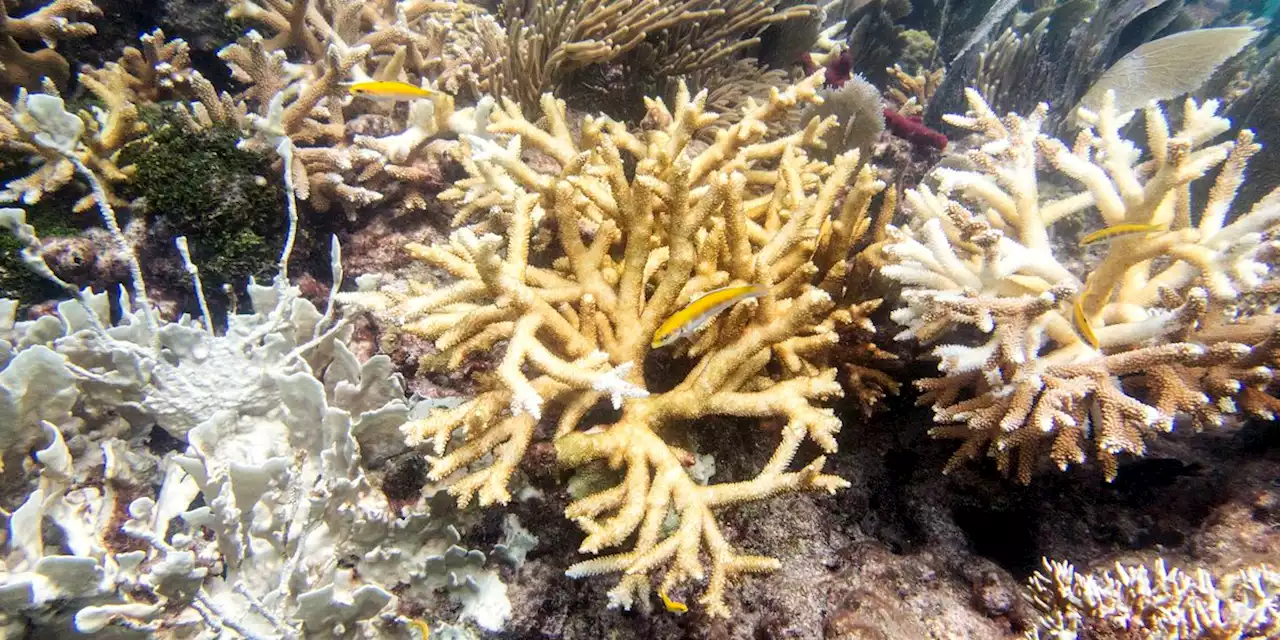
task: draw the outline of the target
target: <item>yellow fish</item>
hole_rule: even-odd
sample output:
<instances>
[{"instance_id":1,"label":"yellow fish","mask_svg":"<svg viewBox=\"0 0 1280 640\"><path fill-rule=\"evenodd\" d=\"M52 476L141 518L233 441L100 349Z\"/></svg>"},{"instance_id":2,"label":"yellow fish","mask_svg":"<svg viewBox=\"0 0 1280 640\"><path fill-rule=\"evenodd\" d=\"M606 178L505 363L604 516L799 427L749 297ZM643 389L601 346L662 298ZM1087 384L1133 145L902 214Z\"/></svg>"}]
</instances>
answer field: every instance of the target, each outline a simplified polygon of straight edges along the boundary
<instances>
[{"instance_id":1,"label":"yellow fish","mask_svg":"<svg viewBox=\"0 0 1280 640\"><path fill-rule=\"evenodd\" d=\"M427 640L430 635L430 628L428 623L418 618L410 619L406 625L409 629L417 631L420 635L420 640Z\"/></svg>"},{"instance_id":2,"label":"yellow fish","mask_svg":"<svg viewBox=\"0 0 1280 640\"><path fill-rule=\"evenodd\" d=\"M656 349L667 345L683 337L690 336L723 311L746 299L762 297L768 293L767 289L760 285L739 285L712 290L693 300L687 306L670 316L655 332L652 338L651 347Z\"/></svg>"},{"instance_id":3,"label":"yellow fish","mask_svg":"<svg viewBox=\"0 0 1280 640\"><path fill-rule=\"evenodd\" d=\"M1081 335L1094 349L1098 349L1100 344L1098 339L1083 309L1081 302L1078 298L1073 305L1073 314L1074 322L1078 331Z\"/></svg>"},{"instance_id":4,"label":"yellow fish","mask_svg":"<svg viewBox=\"0 0 1280 640\"><path fill-rule=\"evenodd\" d=\"M688 607L683 603L670 599L665 592L659 590L659 595L662 600L667 611L675 613L684 613L688 611Z\"/></svg>"},{"instance_id":5,"label":"yellow fish","mask_svg":"<svg viewBox=\"0 0 1280 640\"><path fill-rule=\"evenodd\" d=\"M1103 228L1085 235L1079 242L1080 246L1084 246L1118 236L1151 233L1164 230L1166 226L1159 224L1122 223Z\"/></svg>"},{"instance_id":6,"label":"yellow fish","mask_svg":"<svg viewBox=\"0 0 1280 640\"><path fill-rule=\"evenodd\" d=\"M404 101L428 98L432 91L404 82L396 81L368 81L352 83L348 88L349 93L354 96L383 101Z\"/></svg>"}]
</instances>

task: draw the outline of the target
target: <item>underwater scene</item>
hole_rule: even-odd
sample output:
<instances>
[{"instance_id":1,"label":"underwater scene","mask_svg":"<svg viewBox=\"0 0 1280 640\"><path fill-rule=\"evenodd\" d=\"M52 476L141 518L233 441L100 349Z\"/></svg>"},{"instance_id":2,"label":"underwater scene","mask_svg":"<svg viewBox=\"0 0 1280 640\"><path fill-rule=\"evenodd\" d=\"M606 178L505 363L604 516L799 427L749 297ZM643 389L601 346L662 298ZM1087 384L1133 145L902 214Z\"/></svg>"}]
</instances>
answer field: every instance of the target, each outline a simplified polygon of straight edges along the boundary
<instances>
[{"instance_id":1,"label":"underwater scene","mask_svg":"<svg viewBox=\"0 0 1280 640\"><path fill-rule=\"evenodd\" d=\"M947 640L1280 639L1280 0L0 0L0 638Z\"/></svg>"}]
</instances>

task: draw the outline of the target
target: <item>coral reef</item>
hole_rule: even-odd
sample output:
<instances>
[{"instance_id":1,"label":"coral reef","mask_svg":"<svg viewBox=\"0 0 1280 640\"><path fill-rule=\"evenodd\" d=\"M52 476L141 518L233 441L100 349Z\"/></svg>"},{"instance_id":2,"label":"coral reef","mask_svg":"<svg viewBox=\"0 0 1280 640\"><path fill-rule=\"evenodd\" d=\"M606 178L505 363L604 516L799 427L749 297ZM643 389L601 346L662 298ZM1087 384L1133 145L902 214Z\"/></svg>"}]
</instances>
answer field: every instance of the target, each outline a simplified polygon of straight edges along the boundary
<instances>
[{"instance_id":1,"label":"coral reef","mask_svg":"<svg viewBox=\"0 0 1280 640\"><path fill-rule=\"evenodd\" d=\"M392 612L408 604L430 602L439 592L461 604L461 616L487 629L498 629L511 611L504 587L482 553L457 546L466 519L436 487L396 491L397 506L374 478L389 459L407 453L396 429L424 408L411 407L386 355L359 364L346 346L352 329L334 314L332 294L322 313L288 284L288 266L298 218L293 192L288 189L290 226L273 285L248 284L253 310L229 315L225 332L215 332L186 238L175 239L206 320L164 321L150 303L138 261L130 252L103 186L94 171L76 159L78 122L54 95L34 94L24 97L32 110L45 115L36 142L67 159L90 186L104 226L128 258L133 296L121 289L116 323L108 295L75 288L53 275L38 254L42 244L20 209L0 209L0 222L19 238L27 264L74 295L52 315L17 323L14 300L0 300L0 414L4 427L6 484L36 484L9 516L0 581L5 633L22 633L24 625L96 634L110 627L154 634L234 631L242 636L337 637L403 629L411 620ZM531 541L515 536L499 553L516 558ZM333 244L334 282L342 281L339 246ZM287 158L295 151L283 136L276 148ZM34 447L33 463L15 464Z\"/></svg>"},{"instance_id":2,"label":"coral reef","mask_svg":"<svg viewBox=\"0 0 1280 640\"><path fill-rule=\"evenodd\" d=\"M283 245L283 197L278 186L262 180L270 171L270 157L237 147L240 132L222 124L191 132L171 117L155 126L153 133L129 151L136 160L136 172L121 192L141 198L133 210L146 216L151 237L167 245L166 239L178 236L201 237L202 243L192 247L193 261L200 265L206 281L217 283L240 283L252 276L262 276L274 263ZM162 263L161 258L147 256L151 265ZM160 254L160 249L147 254Z\"/></svg>"},{"instance_id":3,"label":"coral reef","mask_svg":"<svg viewBox=\"0 0 1280 640\"><path fill-rule=\"evenodd\" d=\"M980 22L981 27L967 37L963 50L948 50L947 76L938 93L942 98L930 107L924 120L937 127L945 114L963 110L963 87L978 87L997 113L1032 111L1038 102L1051 100L1045 131L1063 135L1076 108L1082 106L1095 110L1108 89L1116 88L1124 105L1141 106L1149 99L1169 99L1200 85L1225 59L1240 51L1242 28L1215 34L1196 28L1229 24L1224 17L1206 16L1197 21L1188 17L1182 1L1158 0L1147 2L1073 0L1040 4L1027 13L1019 12L1020 2L995 1Z\"/></svg>"},{"instance_id":4,"label":"coral reef","mask_svg":"<svg viewBox=\"0 0 1280 640\"><path fill-rule=\"evenodd\" d=\"M404 331L432 339L440 352L434 366L453 368L505 342L501 361L478 397L405 427L411 442L431 445L431 478L446 479L460 502L506 503L509 480L546 417L554 419L558 463L573 470L605 464L622 475L566 507L566 514L588 534L579 549L593 554L626 544L631 549L580 562L568 569L571 576L623 573L610 598L615 607L645 603L653 581L670 608L690 580L709 579L700 601L712 615L727 616L726 586L737 575L777 569L776 559L739 552L722 534L714 510L790 491L838 489L845 481L822 472L826 458L820 454L797 471L787 470L806 438L832 454L840 421L819 402L842 395L835 368L827 362L843 325L863 325L879 301L859 302L845 297L846 253L871 225L866 212L882 185L866 165L855 175L858 153L841 153L831 164L807 158L805 148L817 146L836 119L811 119L802 129L781 137L769 137L767 123L816 100L821 72L760 103L749 102L739 122L719 132L709 146L689 142L717 118L704 110L705 95L679 91L674 105L650 99L647 131L634 134L620 123L587 117L576 136L567 128L565 104L544 95L542 125L526 120L513 100L494 110L487 135L466 138L468 178L441 196L459 202L458 228L446 246L409 245L413 256L452 275L455 281L437 286L413 282L338 296L342 301L372 309ZM775 453L753 479L701 486L692 475L693 452L677 444L691 425L717 416L772 419L784 424ZM764 285L769 295L733 309L672 354L697 361L681 381L663 381L650 340L660 323L700 293L732 283ZM534 149L560 169L540 172L522 159Z\"/></svg>"},{"instance_id":5,"label":"coral reef","mask_svg":"<svg viewBox=\"0 0 1280 640\"><path fill-rule=\"evenodd\" d=\"M1123 634L1144 637L1172 637L1190 639L1229 638L1266 638L1280 635L1280 572L1268 565L1251 566L1218 578L1202 568L1193 573L1167 568L1161 559L1153 567L1116 564L1114 572L1105 571L1101 575L1077 572L1070 563L1046 561L1042 570L1030 579L1030 599L1040 615L1025 638L1104 637Z\"/></svg>"},{"instance_id":6,"label":"coral reef","mask_svg":"<svg viewBox=\"0 0 1280 640\"><path fill-rule=\"evenodd\" d=\"M826 89L821 92L822 104L808 107L801 115L800 122L806 122L814 117L823 118L835 116L841 126L830 128L823 137L823 148L814 152L814 156L830 162L836 155L849 150L858 150L860 159L868 162L872 154L872 147L885 127L885 110L879 89L872 85L860 76L854 76L837 88Z\"/></svg>"},{"instance_id":7,"label":"coral reef","mask_svg":"<svg viewBox=\"0 0 1280 640\"><path fill-rule=\"evenodd\" d=\"M606 64L617 64L629 67L634 75L626 79L627 86L643 88L647 82L690 73L733 61L739 53L760 44L758 34L768 26L794 20L806 20L818 10L813 4L790 4L781 8L779 0L724 0L710 5L699 0L623 0L608 4L578 0L532 0L513 10L507 21L507 51L503 59L504 95L514 98L525 108L536 108L544 92L561 92L579 70Z\"/></svg>"},{"instance_id":8,"label":"coral reef","mask_svg":"<svg viewBox=\"0 0 1280 640\"><path fill-rule=\"evenodd\" d=\"M265 7L247 0L234 3L228 15L271 30L269 38L253 29L219 53L245 88L235 99L202 100L194 123L231 122L247 133L256 131L252 124L272 118L272 108L281 108L277 124L299 149L292 168L300 196L319 212L340 208L350 220L369 207L389 207L401 213L425 210L431 195L441 188L439 149L431 144L443 133L472 132L483 122L488 99L478 96L492 89L503 33L492 17L464 3L420 2L371 4L350 0L274 2ZM346 95L346 82L372 80L400 80L433 89L432 97L406 106L376 103ZM478 107L455 109L455 97L477 99ZM254 134L247 147L269 150L261 134Z\"/></svg>"},{"instance_id":9,"label":"coral reef","mask_svg":"<svg viewBox=\"0 0 1280 640\"><path fill-rule=\"evenodd\" d=\"M886 93L887 100L899 114L907 117L922 116L929 103L945 76L945 70L940 68L929 71L921 70L913 75L902 68L898 63L887 70L892 81Z\"/></svg>"},{"instance_id":10,"label":"coral reef","mask_svg":"<svg viewBox=\"0 0 1280 640\"><path fill-rule=\"evenodd\" d=\"M113 207L128 205L115 192L115 186L129 182L136 168L123 158L126 148L144 137L149 128L142 116L140 105L190 96L217 102L217 96L211 84L190 67L189 47L181 40L167 40L163 32L158 30L139 39L140 48L126 47L119 59L100 68L85 68L78 79L94 98L87 108L76 109L74 115L79 124L66 121L65 126L82 128L85 135L78 135L77 159L99 176ZM12 103L0 101L0 145L6 152L23 157L34 168L25 176L9 181L0 193L0 202L34 205L72 183L75 171L71 160L51 151L37 139L51 115L33 108L26 98L27 92L21 89ZM94 194L84 193L73 209L86 212L94 206ZM58 95L54 87L46 87L54 96Z\"/></svg>"},{"instance_id":11,"label":"coral reef","mask_svg":"<svg viewBox=\"0 0 1280 640\"><path fill-rule=\"evenodd\" d=\"M46 78L56 86L64 87L70 77L70 64L53 47L58 41L92 35L97 31L92 24L79 20L102 14L92 0L53 0L22 17L10 17L8 4L0 6L0 88L7 97L17 86L32 90L40 89ZM25 51L20 43L40 42L46 47L33 52Z\"/></svg>"},{"instance_id":12,"label":"coral reef","mask_svg":"<svg viewBox=\"0 0 1280 640\"><path fill-rule=\"evenodd\" d=\"M983 454L994 457L999 468L1027 482L1045 453L1058 467L1084 462L1090 449L1109 480L1116 476L1120 454L1143 455L1148 437L1172 429L1177 418L1186 417L1196 429L1218 425L1238 411L1270 418L1279 403L1267 393L1275 378L1277 322L1266 298L1275 286L1267 279L1277 246L1268 234L1280 218L1280 195L1274 192L1247 211L1231 211L1249 157L1258 150L1250 131L1240 131L1235 140L1210 144L1231 126L1215 113L1217 104L1186 101L1179 128L1172 130L1158 107L1146 109L1147 153L1121 135L1133 114L1117 113L1108 99L1098 112L1080 110L1084 128L1071 147L1041 132L1049 108L1043 105L1027 117L998 118L976 91L969 90L969 115L948 117L949 124L980 134L979 144L966 154L972 169L938 168L936 192L926 185L905 194L914 220L908 228L891 228L878 254L884 275L904 285L903 305L892 316L906 327L897 337L935 344L941 377L917 382L935 411L935 435L965 440L947 468ZM1080 261L1051 245L1051 225L1095 207L1107 229L1095 237L1109 243L1104 254ZM1053 189L1036 171L1043 163L1086 189ZM1194 202L1188 185L1220 167L1206 201ZM962 337L959 327L970 327L985 335L975 346Z\"/></svg>"}]
</instances>

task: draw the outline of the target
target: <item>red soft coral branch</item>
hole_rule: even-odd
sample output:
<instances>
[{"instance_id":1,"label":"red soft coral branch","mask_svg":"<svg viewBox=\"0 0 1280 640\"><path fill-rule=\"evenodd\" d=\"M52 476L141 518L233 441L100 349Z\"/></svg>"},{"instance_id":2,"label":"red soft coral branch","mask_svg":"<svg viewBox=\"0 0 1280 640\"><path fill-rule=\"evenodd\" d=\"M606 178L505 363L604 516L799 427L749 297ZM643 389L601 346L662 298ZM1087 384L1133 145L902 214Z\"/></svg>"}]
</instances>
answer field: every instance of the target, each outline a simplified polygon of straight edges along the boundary
<instances>
[{"instance_id":1,"label":"red soft coral branch","mask_svg":"<svg viewBox=\"0 0 1280 640\"><path fill-rule=\"evenodd\" d=\"M906 140L914 145L930 147L944 151L949 141L945 135L926 126L919 117L908 117L892 109L887 108L883 111L887 128L895 135Z\"/></svg>"}]
</instances>

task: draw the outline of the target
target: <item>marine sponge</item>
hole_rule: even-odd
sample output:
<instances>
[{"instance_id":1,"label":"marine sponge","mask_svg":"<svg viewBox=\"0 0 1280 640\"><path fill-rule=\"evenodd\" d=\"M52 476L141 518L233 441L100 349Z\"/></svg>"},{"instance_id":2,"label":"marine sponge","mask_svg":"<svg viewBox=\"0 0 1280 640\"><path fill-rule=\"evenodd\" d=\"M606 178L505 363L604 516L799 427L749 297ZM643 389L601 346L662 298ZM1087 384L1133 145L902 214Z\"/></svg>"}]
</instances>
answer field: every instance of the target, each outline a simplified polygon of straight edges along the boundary
<instances>
[{"instance_id":1,"label":"marine sponge","mask_svg":"<svg viewBox=\"0 0 1280 640\"><path fill-rule=\"evenodd\" d=\"M940 424L932 434L965 441L947 468L984 454L994 457L999 468L1027 482L1045 454L1060 468L1083 462L1090 450L1109 479L1115 478L1121 454L1143 455L1147 438L1170 429L1184 415L1196 429L1219 425L1239 410L1270 418L1280 405L1271 395L1280 344L1280 320L1264 297L1277 289L1270 268L1279 249L1273 235L1280 218L1280 190L1247 211L1232 211L1232 203L1256 144L1247 129L1230 141L1209 143L1231 128L1212 102L1186 101L1178 130L1171 130L1160 108L1146 109L1147 152L1121 135L1134 114L1117 112L1110 97L1098 111L1080 110L1084 129L1070 146L1039 131L1049 111L1043 104L1030 115L999 118L976 91L968 91L969 115L947 117L949 124L980 134L979 145L966 154L973 169L936 168L937 193L925 185L905 193L914 220L908 228L894 228L876 256L883 274L905 286L904 305L891 316L906 327L897 337L935 344L941 377L917 382ZM1095 208L1107 228L1097 236L1109 245L1100 259L1082 259L1051 244L1053 224ZM1049 199L1050 183L1036 169L1044 165L1085 188ZM1195 202L1190 184L1219 168L1205 203ZM959 327L974 327L985 336L977 345L959 337Z\"/></svg>"},{"instance_id":2,"label":"marine sponge","mask_svg":"<svg viewBox=\"0 0 1280 640\"><path fill-rule=\"evenodd\" d=\"M405 429L410 442L431 445L431 478L454 477L449 489L463 502L506 503L509 481L542 421L554 421L558 462L572 469L600 463L622 472L620 483L572 502L565 511L587 534L579 550L593 554L621 545L625 550L577 563L567 573L576 577L621 573L610 604L627 608L647 598L653 580L670 607L686 582L709 579L700 601L711 615L727 616L726 588L732 577L778 568L775 558L742 553L727 539L714 514L719 508L795 490L834 491L848 483L824 472L824 454L790 471L801 444L810 439L825 453L835 452L840 420L822 403L843 393L830 357L842 326L871 327L866 317L879 301L851 302L844 289L848 250L870 226L866 213L873 196L885 187L852 151L829 163L807 157L836 121L812 119L797 131L773 138L767 125L818 99L820 72L760 103L749 101L737 123L717 133L709 147L690 143L718 117L704 110L705 92L692 97L682 86L671 108L662 100L647 100L651 129L635 133L615 121L586 117L577 136L570 132L564 103L545 94L541 125L531 123L512 100L494 112L486 136L466 139L468 178L443 195L459 203L459 228L446 246L409 245L414 257L454 276L451 284L435 286L414 282L339 297L373 309L405 330L432 339L441 353L435 365L446 369L505 344L505 353L485 391L455 409L439 411ZM702 486L691 475L694 454L672 443L716 415L784 422L776 450L754 479ZM692 299L719 286L750 283L764 285L769 294L728 311L674 354L693 360L692 370L672 387L658 381L651 338L660 324ZM555 173L540 173L522 160L535 150L560 165Z\"/></svg>"}]
</instances>

